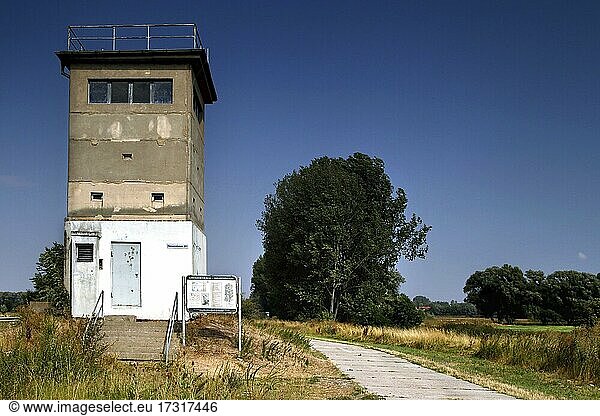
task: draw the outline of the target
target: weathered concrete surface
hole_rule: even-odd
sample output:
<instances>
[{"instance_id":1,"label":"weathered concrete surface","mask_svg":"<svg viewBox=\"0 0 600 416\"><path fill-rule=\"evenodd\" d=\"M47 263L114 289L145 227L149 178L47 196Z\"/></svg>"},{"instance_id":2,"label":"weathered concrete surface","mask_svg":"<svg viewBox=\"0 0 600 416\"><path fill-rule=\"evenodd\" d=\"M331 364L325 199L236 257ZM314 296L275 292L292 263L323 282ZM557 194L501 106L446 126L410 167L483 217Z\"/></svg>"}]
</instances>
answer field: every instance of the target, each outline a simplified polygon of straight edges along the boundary
<instances>
[{"instance_id":1,"label":"weathered concrete surface","mask_svg":"<svg viewBox=\"0 0 600 416\"><path fill-rule=\"evenodd\" d=\"M344 373L371 392L387 399L403 399L424 400L447 399L482 400L513 399L513 398L465 381L422 367L390 354L375 350L352 345L320 340L311 340L311 345L326 356Z\"/></svg>"}]
</instances>

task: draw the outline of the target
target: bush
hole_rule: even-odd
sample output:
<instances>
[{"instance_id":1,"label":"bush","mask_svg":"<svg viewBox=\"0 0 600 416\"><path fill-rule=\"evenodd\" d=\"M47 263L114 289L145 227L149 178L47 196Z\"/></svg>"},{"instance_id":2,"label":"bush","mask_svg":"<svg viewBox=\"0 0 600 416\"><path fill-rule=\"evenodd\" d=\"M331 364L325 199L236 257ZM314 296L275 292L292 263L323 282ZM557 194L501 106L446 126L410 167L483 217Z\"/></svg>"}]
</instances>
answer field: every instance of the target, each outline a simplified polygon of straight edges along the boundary
<instances>
[{"instance_id":1,"label":"bush","mask_svg":"<svg viewBox=\"0 0 600 416\"><path fill-rule=\"evenodd\" d=\"M423 316L422 312L418 311L408 297L403 294L398 294L396 298L393 301L392 325L402 328L410 328L415 327L421 324L423 320Z\"/></svg>"}]
</instances>

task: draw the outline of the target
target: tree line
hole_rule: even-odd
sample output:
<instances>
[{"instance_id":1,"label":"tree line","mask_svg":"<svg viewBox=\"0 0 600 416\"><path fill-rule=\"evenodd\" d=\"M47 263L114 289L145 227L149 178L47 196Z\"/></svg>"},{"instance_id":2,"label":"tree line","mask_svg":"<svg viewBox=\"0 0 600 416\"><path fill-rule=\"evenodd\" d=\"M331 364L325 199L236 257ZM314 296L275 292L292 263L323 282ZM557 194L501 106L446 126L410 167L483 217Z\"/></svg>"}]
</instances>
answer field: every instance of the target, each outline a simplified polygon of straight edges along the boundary
<instances>
[{"instance_id":1,"label":"tree line","mask_svg":"<svg viewBox=\"0 0 600 416\"><path fill-rule=\"evenodd\" d=\"M467 295L465 301L475 305L483 316L495 319L502 322L511 323L518 318L531 318L547 324L592 325L600 319L600 275L571 270L559 271L546 275L541 270L528 270L524 272L517 266L506 264L501 267L495 266L474 273L467 279L463 291Z\"/></svg>"},{"instance_id":2,"label":"tree line","mask_svg":"<svg viewBox=\"0 0 600 416\"><path fill-rule=\"evenodd\" d=\"M478 316L478 311L475 305L465 302L458 302L452 299L450 302L444 301L431 301L429 298L419 295L414 297L412 301L416 308L428 314L435 316L450 316L473 317Z\"/></svg>"}]
</instances>

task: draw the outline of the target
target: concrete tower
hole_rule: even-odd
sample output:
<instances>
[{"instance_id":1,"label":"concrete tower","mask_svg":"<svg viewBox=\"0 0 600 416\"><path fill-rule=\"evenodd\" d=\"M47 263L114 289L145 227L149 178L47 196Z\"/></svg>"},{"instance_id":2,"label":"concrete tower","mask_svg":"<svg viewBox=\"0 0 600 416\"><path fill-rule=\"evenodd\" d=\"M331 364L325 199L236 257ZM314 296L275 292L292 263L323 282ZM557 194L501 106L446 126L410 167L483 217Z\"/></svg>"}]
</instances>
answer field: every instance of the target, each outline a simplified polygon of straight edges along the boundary
<instances>
[{"instance_id":1,"label":"concrete tower","mask_svg":"<svg viewBox=\"0 0 600 416\"><path fill-rule=\"evenodd\" d=\"M65 284L71 295L72 316L85 316L91 313L101 292L104 292L104 315L134 315L139 319L168 319L175 292L181 291L181 275L206 274L206 238L204 230L204 109L217 99L209 68L207 50L202 47L195 25L105 25L68 27L68 50L56 53L61 62L62 72L70 79L67 214L65 221Z\"/></svg>"}]
</instances>

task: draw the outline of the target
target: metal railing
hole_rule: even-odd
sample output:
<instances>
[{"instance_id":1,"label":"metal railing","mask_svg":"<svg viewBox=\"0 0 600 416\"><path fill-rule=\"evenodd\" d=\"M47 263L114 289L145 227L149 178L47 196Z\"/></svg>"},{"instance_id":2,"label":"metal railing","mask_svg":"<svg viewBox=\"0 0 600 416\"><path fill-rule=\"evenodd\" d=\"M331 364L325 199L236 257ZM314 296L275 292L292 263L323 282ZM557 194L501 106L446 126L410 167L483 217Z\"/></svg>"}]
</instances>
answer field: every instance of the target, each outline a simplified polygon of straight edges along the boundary
<instances>
[{"instance_id":1,"label":"metal railing","mask_svg":"<svg viewBox=\"0 0 600 416\"><path fill-rule=\"evenodd\" d=\"M166 333L165 338L163 352L163 356L166 364L168 363L169 353L171 343L172 335L174 331L174 325L178 318L178 293L176 292Z\"/></svg>"},{"instance_id":2,"label":"metal railing","mask_svg":"<svg viewBox=\"0 0 600 416\"><path fill-rule=\"evenodd\" d=\"M99 319L104 319L104 290L102 290L98 298L92 313L88 319L82 338L84 345L87 345L88 339L90 333L89 331L95 329Z\"/></svg>"},{"instance_id":3,"label":"metal railing","mask_svg":"<svg viewBox=\"0 0 600 416\"><path fill-rule=\"evenodd\" d=\"M20 321L20 317L18 316L1 316L0 319L0 323L17 323Z\"/></svg>"},{"instance_id":4,"label":"metal railing","mask_svg":"<svg viewBox=\"0 0 600 416\"><path fill-rule=\"evenodd\" d=\"M124 24L67 26L67 47L68 51L130 50L185 49L194 49L203 48L196 24Z\"/></svg>"}]
</instances>

